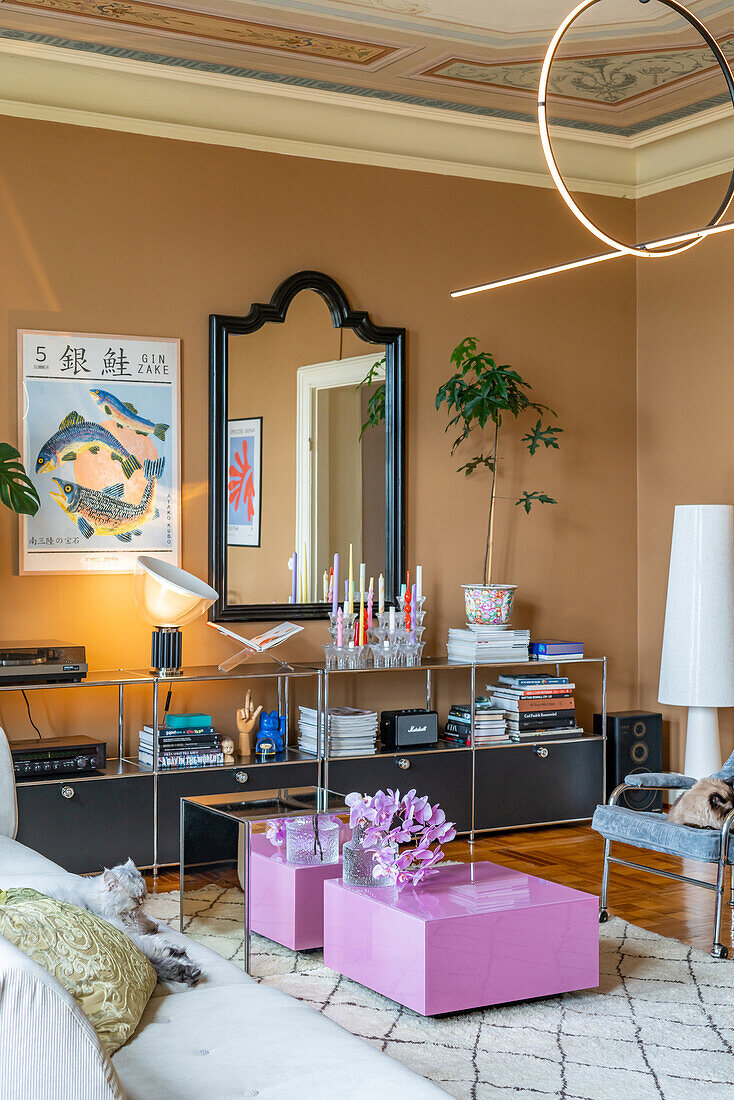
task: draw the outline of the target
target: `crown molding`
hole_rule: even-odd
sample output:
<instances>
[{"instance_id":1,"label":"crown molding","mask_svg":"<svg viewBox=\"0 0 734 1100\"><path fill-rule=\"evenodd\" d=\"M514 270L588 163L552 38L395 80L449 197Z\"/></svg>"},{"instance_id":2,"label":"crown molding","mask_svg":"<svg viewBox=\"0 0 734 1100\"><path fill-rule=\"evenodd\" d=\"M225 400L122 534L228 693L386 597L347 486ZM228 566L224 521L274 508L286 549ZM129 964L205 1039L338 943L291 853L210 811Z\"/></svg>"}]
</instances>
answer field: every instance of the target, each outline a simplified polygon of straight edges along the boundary
<instances>
[{"instance_id":1,"label":"crown molding","mask_svg":"<svg viewBox=\"0 0 734 1100\"><path fill-rule=\"evenodd\" d=\"M0 38L0 113L12 116L295 156L552 188L541 152L537 129L531 122L509 120L247 78L62 49L48 45ZM664 126L637 139L567 130L554 143L571 190L633 199L720 174L728 168L723 159L734 144L729 110L716 108L699 120Z\"/></svg>"}]
</instances>

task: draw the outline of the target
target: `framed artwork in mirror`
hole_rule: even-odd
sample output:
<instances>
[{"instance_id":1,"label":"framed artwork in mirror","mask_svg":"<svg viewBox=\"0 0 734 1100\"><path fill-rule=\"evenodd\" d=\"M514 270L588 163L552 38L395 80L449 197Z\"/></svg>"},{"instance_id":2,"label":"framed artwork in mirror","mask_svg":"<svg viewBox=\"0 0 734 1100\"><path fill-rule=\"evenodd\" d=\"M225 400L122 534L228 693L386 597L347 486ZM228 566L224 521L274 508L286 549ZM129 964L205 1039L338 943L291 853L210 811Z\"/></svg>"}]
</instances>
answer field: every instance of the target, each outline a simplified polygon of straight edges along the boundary
<instances>
[{"instance_id":1,"label":"framed artwork in mirror","mask_svg":"<svg viewBox=\"0 0 734 1100\"><path fill-rule=\"evenodd\" d=\"M228 466L227 489L227 546L259 547L262 506L261 492L262 476L262 417L254 417L249 419L229 420L227 424L227 462Z\"/></svg>"},{"instance_id":2,"label":"framed artwork in mirror","mask_svg":"<svg viewBox=\"0 0 734 1100\"><path fill-rule=\"evenodd\" d=\"M392 601L404 569L405 541L405 329L376 325L367 312L352 309L343 289L329 275L304 270L283 281L267 304L255 303L243 317L215 314L210 319L210 580L221 596L210 612L213 622L326 619L337 600L341 603L352 557L355 582L362 562L368 578L384 578L386 601Z\"/></svg>"}]
</instances>

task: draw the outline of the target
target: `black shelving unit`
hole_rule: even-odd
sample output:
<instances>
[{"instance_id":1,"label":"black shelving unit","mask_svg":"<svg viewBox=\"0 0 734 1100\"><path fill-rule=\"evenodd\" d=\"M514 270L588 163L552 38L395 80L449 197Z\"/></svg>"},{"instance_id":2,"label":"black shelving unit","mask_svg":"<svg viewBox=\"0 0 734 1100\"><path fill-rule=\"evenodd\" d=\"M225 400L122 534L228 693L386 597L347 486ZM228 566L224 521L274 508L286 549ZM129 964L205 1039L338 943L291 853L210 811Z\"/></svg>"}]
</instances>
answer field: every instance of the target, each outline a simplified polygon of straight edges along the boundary
<instances>
[{"instance_id":1,"label":"black shelving unit","mask_svg":"<svg viewBox=\"0 0 734 1100\"><path fill-rule=\"evenodd\" d=\"M329 671L314 665L247 664L227 674L210 667L188 669L173 681L141 671L93 672L81 683L6 685L0 691L117 688L118 759L110 760L104 772L69 777L18 780L19 840L78 874L97 871L104 864L131 856L140 867L157 868L178 863L180 798L189 796L317 785L342 792L414 787L442 806L460 833L472 839L482 831L589 820L605 791L605 736L586 735L529 744L499 744L459 747L447 743L355 757L332 757L325 721L334 677L374 675L425 676L426 707L432 709L434 678L443 672L465 671L470 700L477 699L477 674L500 669L554 667L557 675L562 665L597 665L600 672L601 714L606 715L607 660L603 657L561 662L498 662L475 664L426 659L414 668ZM159 691L172 683L214 682L234 680L277 680L279 713L289 716L292 682L316 680L319 741L316 757L290 746L275 758L237 757L233 763L209 767L163 770L138 764L125 753L125 688L148 685L152 694L152 726L159 729ZM216 837L211 837L211 855L216 858Z\"/></svg>"}]
</instances>

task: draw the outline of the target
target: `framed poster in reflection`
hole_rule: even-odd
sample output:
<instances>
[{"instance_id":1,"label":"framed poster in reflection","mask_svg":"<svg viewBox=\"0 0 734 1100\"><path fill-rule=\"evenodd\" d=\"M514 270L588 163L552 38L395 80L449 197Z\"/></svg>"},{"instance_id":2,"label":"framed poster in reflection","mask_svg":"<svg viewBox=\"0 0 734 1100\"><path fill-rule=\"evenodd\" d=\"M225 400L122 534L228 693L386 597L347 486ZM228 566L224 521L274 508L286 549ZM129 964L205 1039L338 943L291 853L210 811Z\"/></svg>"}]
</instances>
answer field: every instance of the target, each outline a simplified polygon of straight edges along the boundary
<instances>
[{"instance_id":1,"label":"framed poster in reflection","mask_svg":"<svg viewBox=\"0 0 734 1100\"><path fill-rule=\"evenodd\" d=\"M227 452L227 546L259 547L261 542L262 490L262 416L244 419L228 420Z\"/></svg>"}]
</instances>

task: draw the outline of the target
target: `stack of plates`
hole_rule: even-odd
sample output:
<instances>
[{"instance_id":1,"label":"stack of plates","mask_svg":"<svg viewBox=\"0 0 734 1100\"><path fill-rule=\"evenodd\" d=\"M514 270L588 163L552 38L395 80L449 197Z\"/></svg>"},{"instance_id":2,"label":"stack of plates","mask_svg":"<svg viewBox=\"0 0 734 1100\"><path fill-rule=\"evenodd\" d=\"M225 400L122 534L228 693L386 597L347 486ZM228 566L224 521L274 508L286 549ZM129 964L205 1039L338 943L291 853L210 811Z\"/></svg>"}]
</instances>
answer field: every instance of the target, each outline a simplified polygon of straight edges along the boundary
<instances>
[{"instance_id":1,"label":"stack of plates","mask_svg":"<svg viewBox=\"0 0 734 1100\"><path fill-rule=\"evenodd\" d=\"M378 728L378 716L376 712L345 707L331 708L329 713L330 755L334 757L373 755L376 751ZM317 710L300 705L299 726L299 749L316 756L317 750Z\"/></svg>"}]
</instances>

